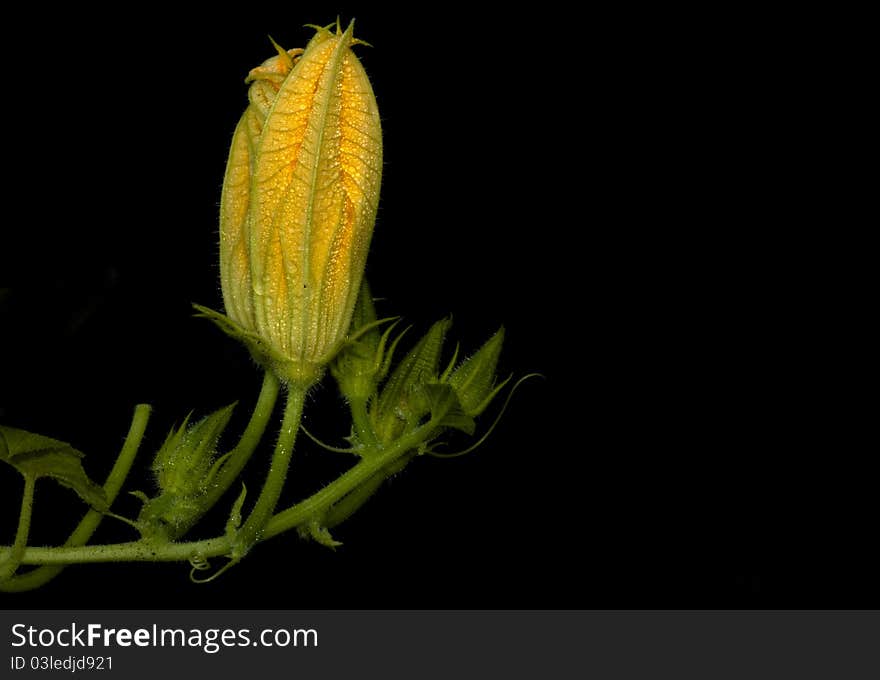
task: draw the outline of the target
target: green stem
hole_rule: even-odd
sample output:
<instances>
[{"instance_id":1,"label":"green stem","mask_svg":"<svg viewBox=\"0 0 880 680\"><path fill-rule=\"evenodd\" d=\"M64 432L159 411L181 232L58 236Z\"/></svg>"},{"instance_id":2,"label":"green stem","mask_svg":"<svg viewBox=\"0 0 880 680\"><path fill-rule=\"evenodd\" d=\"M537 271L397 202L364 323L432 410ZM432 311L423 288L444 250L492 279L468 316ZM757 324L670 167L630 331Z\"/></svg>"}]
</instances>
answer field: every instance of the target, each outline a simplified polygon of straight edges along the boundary
<instances>
[{"instance_id":1,"label":"green stem","mask_svg":"<svg viewBox=\"0 0 880 680\"><path fill-rule=\"evenodd\" d=\"M381 486L387 476L382 472L377 472L357 487L333 503L325 515L324 523L327 529L331 529L343 522L364 505Z\"/></svg>"},{"instance_id":2,"label":"green stem","mask_svg":"<svg viewBox=\"0 0 880 680\"><path fill-rule=\"evenodd\" d=\"M144 541L104 545L52 548L28 547L22 558L22 564L57 564L134 561L186 561L195 556L206 558L229 554L233 546L225 536L211 539L181 543L155 544ZM362 460L334 481L310 497L275 515L267 522L258 539L267 539L295 528L311 518L317 513L323 512L340 499L369 479L380 470L429 439L438 427L437 423L431 421L398 440L377 455ZM9 548L0 548L1 557Z\"/></svg>"},{"instance_id":3,"label":"green stem","mask_svg":"<svg viewBox=\"0 0 880 680\"><path fill-rule=\"evenodd\" d=\"M380 445L372 425L367 409L367 399L363 398L351 398L349 404L353 423L358 439L363 445L369 449L379 449Z\"/></svg>"},{"instance_id":4,"label":"green stem","mask_svg":"<svg viewBox=\"0 0 880 680\"><path fill-rule=\"evenodd\" d=\"M119 455L103 486L109 508L118 495L131 468L145 432L151 410L149 405L141 404L136 406L130 427ZM43 585L58 575L66 565L44 565L25 574L14 577L0 584L0 591L19 592L33 589ZM90 509L79 523L65 543L64 547L75 547L84 546L94 533L104 516L101 512Z\"/></svg>"},{"instance_id":5,"label":"green stem","mask_svg":"<svg viewBox=\"0 0 880 680\"><path fill-rule=\"evenodd\" d=\"M249 422L238 443L230 453L201 502L205 512L198 513L174 530L169 529L169 537L173 540L183 536L211 508L215 505L241 473L262 438L275 406L280 386L279 381L271 371L265 371L262 387Z\"/></svg>"},{"instance_id":6,"label":"green stem","mask_svg":"<svg viewBox=\"0 0 880 680\"><path fill-rule=\"evenodd\" d=\"M289 467L296 438L299 429L306 392L306 388L291 384L288 388L287 398L281 427L266 480L252 511L235 537L232 553L232 559L237 560L244 556L259 539L274 511L282 491Z\"/></svg>"},{"instance_id":7,"label":"green stem","mask_svg":"<svg viewBox=\"0 0 880 680\"><path fill-rule=\"evenodd\" d=\"M264 538L269 538L293 528L317 514L321 513L343 497L369 480L373 475L428 439L437 425L432 421L396 441L393 445L373 456L366 456L356 465L332 482L308 498L274 516L264 532Z\"/></svg>"},{"instance_id":8,"label":"green stem","mask_svg":"<svg viewBox=\"0 0 880 680\"><path fill-rule=\"evenodd\" d=\"M36 474L28 474L24 476L25 481L18 526L11 552L0 564L0 583L12 577L20 565L26 549L30 527L36 478Z\"/></svg>"}]
</instances>

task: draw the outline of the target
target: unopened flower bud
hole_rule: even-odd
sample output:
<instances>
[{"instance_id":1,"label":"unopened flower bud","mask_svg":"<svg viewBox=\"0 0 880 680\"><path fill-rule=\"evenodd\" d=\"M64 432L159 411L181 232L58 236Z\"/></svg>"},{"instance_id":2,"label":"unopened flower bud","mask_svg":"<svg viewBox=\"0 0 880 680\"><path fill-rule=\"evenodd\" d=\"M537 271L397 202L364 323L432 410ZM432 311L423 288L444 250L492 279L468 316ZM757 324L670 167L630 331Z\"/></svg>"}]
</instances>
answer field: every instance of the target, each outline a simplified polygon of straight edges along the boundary
<instances>
[{"instance_id":1,"label":"unopened flower bud","mask_svg":"<svg viewBox=\"0 0 880 680\"><path fill-rule=\"evenodd\" d=\"M358 294L377 210L382 164L382 147L379 115L371 85L351 46L356 44L350 24L346 31L319 29L304 50L283 51L250 72L249 105L236 128L228 161L221 203L221 282L227 316L244 331L259 339L260 351L254 352L284 380L306 386L314 381L344 341Z\"/></svg>"},{"instance_id":2,"label":"unopened flower bud","mask_svg":"<svg viewBox=\"0 0 880 680\"><path fill-rule=\"evenodd\" d=\"M191 425L188 417L181 426L170 433L156 455L152 466L161 493L153 499L146 499L138 520L144 534L154 535L156 531L167 533L165 529L170 527L172 532L205 510L203 500L223 459L215 457L217 443L229 422L235 405L232 404L213 413Z\"/></svg>"},{"instance_id":3,"label":"unopened flower bud","mask_svg":"<svg viewBox=\"0 0 880 680\"><path fill-rule=\"evenodd\" d=\"M496 384L496 369L504 338L504 331L503 326L473 355L464 361L448 378L448 383L457 394L462 410L466 415L474 417L483 412L507 381L503 381L500 385Z\"/></svg>"}]
</instances>

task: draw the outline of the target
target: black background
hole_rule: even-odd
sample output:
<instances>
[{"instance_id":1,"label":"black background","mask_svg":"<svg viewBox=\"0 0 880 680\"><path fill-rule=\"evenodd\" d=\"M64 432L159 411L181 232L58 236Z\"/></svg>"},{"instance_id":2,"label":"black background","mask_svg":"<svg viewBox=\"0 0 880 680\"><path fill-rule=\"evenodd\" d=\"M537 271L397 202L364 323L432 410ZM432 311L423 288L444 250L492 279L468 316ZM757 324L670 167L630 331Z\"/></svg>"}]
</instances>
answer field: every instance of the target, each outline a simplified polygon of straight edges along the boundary
<instances>
[{"instance_id":1,"label":"black background","mask_svg":"<svg viewBox=\"0 0 880 680\"><path fill-rule=\"evenodd\" d=\"M790 29L760 13L697 15L635 9L572 16L568 10L463 9L444 4L396 12L347 5L187 15L143 7L90 15L78 9L5 24L6 64L6 215L0 230L0 420L70 442L87 454L86 469L97 480L108 472L135 403L148 402L156 409L130 487L149 490L148 461L169 428L193 408L197 415L241 399L233 427L241 428L261 382L245 351L206 322L191 318L190 302L221 308L217 259L217 207L230 134L246 102L245 73L273 53L267 34L286 47L304 45L313 32L301 25L356 17L356 35L374 45L357 50L372 81L383 119L385 158L381 205L366 273L387 314L401 314L419 330L446 314L454 317L452 339L472 351L502 323L508 331L501 372L544 374L520 388L498 430L475 454L454 460L418 459L334 534L345 544L334 552L287 534L261 545L244 562L211 585L191 585L185 564L76 566L36 593L0 596L3 607L449 608L878 607L880 595L868 549L872 512L864 461L870 450L848 440L825 390L822 345L828 326L811 320L809 310L825 303L818 277L827 263L804 251L816 214L800 215L803 138L788 92L805 67L786 45ZM62 541L82 509L71 493L40 482L33 528L36 543ZM292 502L340 473L347 462L301 439L286 501ZM314 393L304 422L329 441L345 435L345 409L328 379ZM13 536L19 479L1 471L4 542ZM106 519L95 540L129 540L133 531ZM137 501L121 496L117 511L136 515ZM247 473L256 488L266 450Z\"/></svg>"}]
</instances>

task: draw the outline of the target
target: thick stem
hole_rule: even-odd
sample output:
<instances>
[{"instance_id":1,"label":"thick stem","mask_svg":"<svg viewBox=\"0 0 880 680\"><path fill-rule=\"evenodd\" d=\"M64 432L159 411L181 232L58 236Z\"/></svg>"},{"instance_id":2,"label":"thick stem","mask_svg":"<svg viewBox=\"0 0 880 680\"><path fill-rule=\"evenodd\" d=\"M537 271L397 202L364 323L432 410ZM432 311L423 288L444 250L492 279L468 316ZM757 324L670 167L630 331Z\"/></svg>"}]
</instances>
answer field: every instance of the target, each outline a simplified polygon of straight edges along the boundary
<instances>
[{"instance_id":1,"label":"thick stem","mask_svg":"<svg viewBox=\"0 0 880 680\"><path fill-rule=\"evenodd\" d=\"M25 481L18 526L14 542L10 554L0 564L0 583L13 576L20 564L24 555L27 544L31 519L36 478L36 474L29 474L24 477Z\"/></svg>"},{"instance_id":2,"label":"thick stem","mask_svg":"<svg viewBox=\"0 0 880 680\"><path fill-rule=\"evenodd\" d=\"M149 405L141 404L136 407L129 430L120 453L103 486L109 508L117 497L132 466L147 426L151 410ZM42 586L60 573L66 565L45 565L23 575L15 576L4 583L0 583L0 591L17 592L29 590ZM65 547L77 547L85 545L98 527L104 515L94 510L89 510L64 544Z\"/></svg>"},{"instance_id":3,"label":"thick stem","mask_svg":"<svg viewBox=\"0 0 880 680\"><path fill-rule=\"evenodd\" d=\"M266 371L260 393L249 422L238 443L228 456L212 483L202 502L205 512L214 506L231 485L239 476L262 438L275 406L280 386L279 381L271 371ZM184 535L205 514L202 512L192 517L173 531L169 530L170 538L176 539Z\"/></svg>"},{"instance_id":4,"label":"thick stem","mask_svg":"<svg viewBox=\"0 0 880 680\"><path fill-rule=\"evenodd\" d=\"M282 423L266 480L255 505L247 519L237 533L232 550L232 559L237 560L244 556L259 539L274 512L285 482L297 434L299 429L306 392L306 388L291 384L288 388L287 399Z\"/></svg>"}]
</instances>

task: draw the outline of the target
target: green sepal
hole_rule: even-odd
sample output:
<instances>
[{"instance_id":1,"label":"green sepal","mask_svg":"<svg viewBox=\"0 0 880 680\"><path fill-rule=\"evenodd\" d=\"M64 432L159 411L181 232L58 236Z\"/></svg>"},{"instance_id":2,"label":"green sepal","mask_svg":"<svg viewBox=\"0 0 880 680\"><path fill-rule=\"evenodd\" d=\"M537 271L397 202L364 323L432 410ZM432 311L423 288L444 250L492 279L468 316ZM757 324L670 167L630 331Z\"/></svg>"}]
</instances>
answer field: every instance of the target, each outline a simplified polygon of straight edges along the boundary
<instances>
[{"instance_id":1,"label":"green sepal","mask_svg":"<svg viewBox=\"0 0 880 680\"><path fill-rule=\"evenodd\" d=\"M377 322L378 316L375 309L374 300L370 289L367 280L363 278L358 294L358 298L354 307L350 324L352 335L356 335L361 342L374 351L378 345L378 329L372 325ZM369 329L368 332L359 329Z\"/></svg>"},{"instance_id":2,"label":"green sepal","mask_svg":"<svg viewBox=\"0 0 880 680\"><path fill-rule=\"evenodd\" d=\"M284 383L307 387L313 384L320 378L325 364L329 363L340 349L341 345L331 349L327 356L314 364L294 361L274 349L257 334L244 329L227 316L202 305L192 304L197 311L196 317L209 319L221 330L229 336L245 345L256 362L273 373Z\"/></svg>"},{"instance_id":3,"label":"green sepal","mask_svg":"<svg viewBox=\"0 0 880 680\"><path fill-rule=\"evenodd\" d=\"M387 352L384 352L384 347L392 331L396 327L396 323L389 327L383 335L380 345L384 353L383 360L377 375L377 381L381 382L387 376L390 369L393 357L400 342L410 329L410 327L404 328L392 342Z\"/></svg>"},{"instance_id":4,"label":"green sepal","mask_svg":"<svg viewBox=\"0 0 880 680\"><path fill-rule=\"evenodd\" d=\"M128 492L128 494L138 499L144 504L150 501L150 497L144 492L139 490L133 490Z\"/></svg>"},{"instance_id":5,"label":"green sepal","mask_svg":"<svg viewBox=\"0 0 880 680\"><path fill-rule=\"evenodd\" d=\"M453 355L448 363L446 368L443 373L439 378L439 382L447 382L449 377L456 365L457 360L460 350L460 343L456 343L455 349Z\"/></svg>"},{"instance_id":6,"label":"green sepal","mask_svg":"<svg viewBox=\"0 0 880 680\"><path fill-rule=\"evenodd\" d=\"M205 318L213 322L224 333L246 345L255 356L264 357L271 355L271 350L261 338L256 334L246 330L231 320L228 316L204 306L197 304L193 304L193 308L198 312L195 316L198 318Z\"/></svg>"},{"instance_id":7,"label":"green sepal","mask_svg":"<svg viewBox=\"0 0 880 680\"><path fill-rule=\"evenodd\" d=\"M229 336L245 345L256 362L270 370L289 361L279 353L275 351L257 334L244 329L227 316L202 305L192 304L197 311L196 318L204 318L210 320L222 331Z\"/></svg>"},{"instance_id":8,"label":"green sepal","mask_svg":"<svg viewBox=\"0 0 880 680\"><path fill-rule=\"evenodd\" d=\"M234 541L238 530L241 526L242 518L241 512L247 493L246 485L242 482L242 490L233 505L225 527L225 534L230 542Z\"/></svg>"},{"instance_id":9,"label":"green sepal","mask_svg":"<svg viewBox=\"0 0 880 680\"><path fill-rule=\"evenodd\" d=\"M334 539L330 533L327 527L316 519L314 519L308 522L307 527L308 533L311 538L319 544L332 549L342 545L342 543Z\"/></svg>"},{"instance_id":10,"label":"green sepal","mask_svg":"<svg viewBox=\"0 0 880 680\"><path fill-rule=\"evenodd\" d=\"M329 548L334 549L343 544L334 539L330 533L322 515L314 516L304 521L297 529L299 536L304 539L309 539L313 540L319 544Z\"/></svg>"},{"instance_id":11,"label":"green sepal","mask_svg":"<svg viewBox=\"0 0 880 680\"><path fill-rule=\"evenodd\" d=\"M87 475L82 465L84 454L65 442L11 427L0 426L0 459L11 465L25 477L49 477L76 492L81 499L98 511L105 512L108 508L108 502L103 488L92 481Z\"/></svg>"},{"instance_id":12,"label":"green sepal","mask_svg":"<svg viewBox=\"0 0 880 680\"><path fill-rule=\"evenodd\" d=\"M400 319L393 317L378 319L369 287L365 279L361 285L350 325L350 332L337 355L330 365L331 372L336 380L343 395L351 401L361 399L369 399L375 391L377 385L386 375L394 345L387 356L385 350L389 336ZM380 327L390 321L394 322L380 335Z\"/></svg>"}]
</instances>

